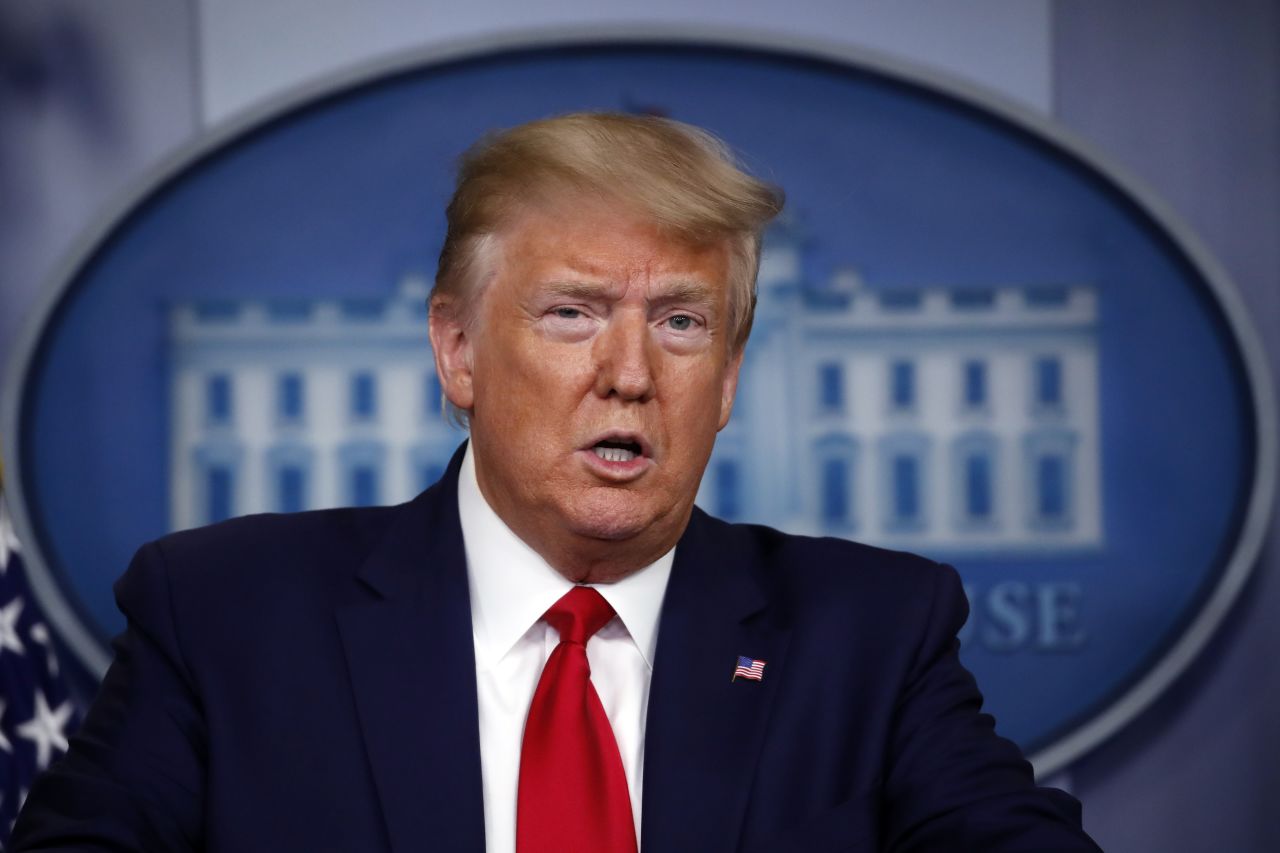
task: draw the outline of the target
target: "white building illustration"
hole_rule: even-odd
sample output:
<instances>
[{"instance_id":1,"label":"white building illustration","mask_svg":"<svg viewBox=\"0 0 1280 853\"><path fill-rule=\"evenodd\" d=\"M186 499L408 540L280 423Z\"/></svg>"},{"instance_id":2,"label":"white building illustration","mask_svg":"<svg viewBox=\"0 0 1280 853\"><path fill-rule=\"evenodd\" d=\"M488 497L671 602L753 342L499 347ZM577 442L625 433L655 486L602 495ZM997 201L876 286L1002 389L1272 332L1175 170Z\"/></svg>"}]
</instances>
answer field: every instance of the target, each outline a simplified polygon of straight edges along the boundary
<instances>
[{"instance_id":1,"label":"white building illustration","mask_svg":"<svg viewBox=\"0 0 1280 853\"><path fill-rule=\"evenodd\" d=\"M409 498L438 478L463 435L442 420L440 393L426 331L428 283L409 277L391 297L381 299L209 302L174 306L170 318L171 372L171 523L175 530L245 513L398 502Z\"/></svg>"},{"instance_id":2,"label":"white building illustration","mask_svg":"<svg viewBox=\"0 0 1280 853\"><path fill-rule=\"evenodd\" d=\"M760 276L758 309L733 419L720 437L700 495L701 505L726 518L765 521L792 531L841 536L922 551L1093 548L1102 542L1099 434L1096 293L1083 286L1007 286L876 291L865 287L853 271L817 285L804 277L799 243L782 227L771 233Z\"/></svg>"},{"instance_id":3,"label":"white building illustration","mask_svg":"<svg viewBox=\"0 0 1280 853\"><path fill-rule=\"evenodd\" d=\"M805 279L798 242L781 226L770 234L759 283L759 304L733 418L720 436L699 495L699 505L725 518L927 552L1088 549L1102 545L1096 293L1086 286L923 287L913 290L872 290L849 271L819 284ZM436 480L463 434L444 423L426 330L427 281L410 277L388 299L212 302L174 306L171 315L171 522L178 529L251 512L399 502Z\"/></svg>"}]
</instances>

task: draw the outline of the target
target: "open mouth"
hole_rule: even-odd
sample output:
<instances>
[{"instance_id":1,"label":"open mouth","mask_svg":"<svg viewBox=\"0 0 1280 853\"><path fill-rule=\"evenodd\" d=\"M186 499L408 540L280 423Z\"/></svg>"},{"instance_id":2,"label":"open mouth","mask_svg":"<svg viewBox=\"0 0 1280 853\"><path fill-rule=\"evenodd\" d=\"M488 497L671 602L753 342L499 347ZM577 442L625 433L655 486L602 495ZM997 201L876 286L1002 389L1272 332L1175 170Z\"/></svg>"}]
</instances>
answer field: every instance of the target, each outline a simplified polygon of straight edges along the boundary
<instances>
[{"instance_id":1,"label":"open mouth","mask_svg":"<svg viewBox=\"0 0 1280 853\"><path fill-rule=\"evenodd\" d=\"M638 442L623 440L603 440L593 446L592 451L600 458L609 462L630 462L642 454L642 448Z\"/></svg>"}]
</instances>

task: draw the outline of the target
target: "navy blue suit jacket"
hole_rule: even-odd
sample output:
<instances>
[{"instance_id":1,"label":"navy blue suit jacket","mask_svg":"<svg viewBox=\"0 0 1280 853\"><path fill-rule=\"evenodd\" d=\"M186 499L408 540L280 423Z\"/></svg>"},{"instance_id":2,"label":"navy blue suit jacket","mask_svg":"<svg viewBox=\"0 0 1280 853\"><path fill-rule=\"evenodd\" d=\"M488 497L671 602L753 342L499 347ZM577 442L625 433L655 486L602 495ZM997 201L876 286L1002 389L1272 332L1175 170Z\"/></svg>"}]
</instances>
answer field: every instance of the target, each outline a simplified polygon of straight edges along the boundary
<instances>
[{"instance_id":1,"label":"navy blue suit jacket","mask_svg":"<svg viewBox=\"0 0 1280 853\"><path fill-rule=\"evenodd\" d=\"M14 835L17 850L483 852L484 838L473 645L464 552L457 512L457 456L444 480L411 502L397 507L249 517L169 536L142 548L115 590L129 627L116 642L116 659L70 752L35 784ZM1012 851L1097 850L1080 829L1078 803L1059 792L1037 789L1017 748L994 734L973 680L958 662L955 635L967 614L963 591L953 570L916 557L834 540L788 536L767 528L723 523L696 510L679 545L661 616L645 739L642 841L644 851ZM763 681L730 680L739 654L767 661Z\"/></svg>"}]
</instances>

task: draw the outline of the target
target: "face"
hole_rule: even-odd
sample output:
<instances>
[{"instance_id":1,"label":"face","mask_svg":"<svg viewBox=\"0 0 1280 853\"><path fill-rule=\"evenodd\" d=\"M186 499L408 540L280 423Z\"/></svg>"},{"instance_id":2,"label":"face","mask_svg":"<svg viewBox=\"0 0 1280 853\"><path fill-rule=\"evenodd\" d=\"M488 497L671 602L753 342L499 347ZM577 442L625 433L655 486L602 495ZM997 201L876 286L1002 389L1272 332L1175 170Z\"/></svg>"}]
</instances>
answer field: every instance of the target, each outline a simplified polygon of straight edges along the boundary
<instances>
[{"instance_id":1,"label":"face","mask_svg":"<svg viewBox=\"0 0 1280 853\"><path fill-rule=\"evenodd\" d=\"M650 224L611 207L568 207L523 213L498 237L495 274L478 301L472 321L464 325L432 315L432 338L446 394L454 404L468 411L480 489L501 518L555 567L576 580L610 580L648 564L674 545L686 524L716 434L730 416L740 362L727 329L729 254L728 241L697 247L665 235Z\"/></svg>"}]
</instances>

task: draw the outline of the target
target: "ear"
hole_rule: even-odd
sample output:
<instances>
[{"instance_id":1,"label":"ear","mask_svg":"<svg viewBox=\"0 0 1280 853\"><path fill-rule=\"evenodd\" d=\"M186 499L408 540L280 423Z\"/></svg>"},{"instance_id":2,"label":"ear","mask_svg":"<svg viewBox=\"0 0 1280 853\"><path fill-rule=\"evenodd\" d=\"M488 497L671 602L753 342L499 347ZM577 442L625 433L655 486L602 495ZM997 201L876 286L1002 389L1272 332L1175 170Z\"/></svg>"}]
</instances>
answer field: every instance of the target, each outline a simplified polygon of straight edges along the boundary
<instances>
[{"instance_id":1,"label":"ear","mask_svg":"<svg viewBox=\"0 0 1280 853\"><path fill-rule=\"evenodd\" d=\"M460 318L454 302L447 296L434 296L431 302L429 317L429 335L437 372L445 396L456 408L469 412L474 404L472 341L468 330Z\"/></svg>"},{"instance_id":2,"label":"ear","mask_svg":"<svg viewBox=\"0 0 1280 853\"><path fill-rule=\"evenodd\" d=\"M741 348L731 356L725 372L722 384L722 394L720 415L717 430L722 430L728 423L732 410L735 398L739 374L742 363L745 348Z\"/></svg>"}]
</instances>

